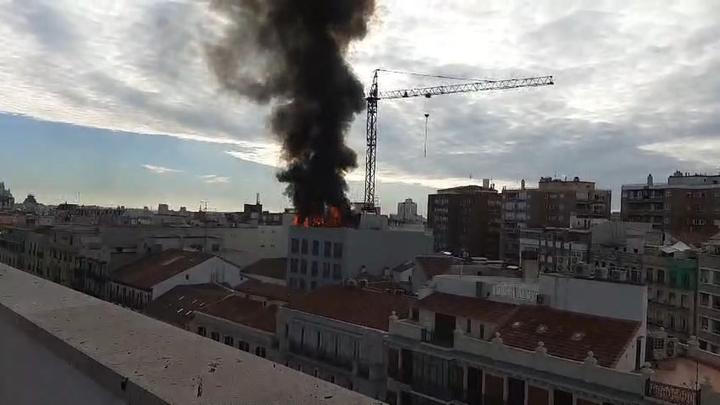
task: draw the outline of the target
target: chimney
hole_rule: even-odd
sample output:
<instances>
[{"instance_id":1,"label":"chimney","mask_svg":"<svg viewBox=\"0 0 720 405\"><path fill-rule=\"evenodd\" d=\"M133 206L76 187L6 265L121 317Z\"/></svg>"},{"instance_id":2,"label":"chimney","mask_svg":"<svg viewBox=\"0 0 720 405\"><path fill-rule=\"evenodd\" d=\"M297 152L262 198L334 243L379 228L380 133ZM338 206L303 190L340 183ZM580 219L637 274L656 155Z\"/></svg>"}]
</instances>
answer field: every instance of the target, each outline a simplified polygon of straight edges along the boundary
<instances>
[{"instance_id":1,"label":"chimney","mask_svg":"<svg viewBox=\"0 0 720 405\"><path fill-rule=\"evenodd\" d=\"M490 187L490 179L486 178L485 177L482 181L482 187L486 189L489 189Z\"/></svg>"},{"instance_id":2,"label":"chimney","mask_svg":"<svg viewBox=\"0 0 720 405\"><path fill-rule=\"evenodd\" d=\"M525 180L523 178L521 181L521 187L520 185L521 190L525 190L526 188Z\"/></svg>"},{"instance_id":3,"label":"chimney","mask_svg":"<svg viewBox=\"0 0 720 405\"><path fill-rule=\"evenodd\" d=\"M653 178L652 174L648 174L647 179L647 186L653 187Z\"/></svg>"}]
</instances>

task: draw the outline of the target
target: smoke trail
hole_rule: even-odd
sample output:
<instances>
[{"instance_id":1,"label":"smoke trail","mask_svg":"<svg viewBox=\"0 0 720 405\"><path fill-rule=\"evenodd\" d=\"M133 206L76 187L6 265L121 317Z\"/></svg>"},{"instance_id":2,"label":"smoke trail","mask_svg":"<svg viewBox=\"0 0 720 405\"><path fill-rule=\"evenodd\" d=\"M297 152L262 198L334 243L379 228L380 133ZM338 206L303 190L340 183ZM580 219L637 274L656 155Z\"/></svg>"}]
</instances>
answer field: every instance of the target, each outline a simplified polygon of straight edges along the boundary
<instances>
[{"instance_id":1,"label":"smoke trail","mask_svg":"<svg viewBox=\"0 0 720 405\"><path fill-rule=\"evenodd\" d=\"M347 187L344 177L347 171L357 167L357 156L345 143L345 134L355 115L364 109L363 86L351 70L344 57L350 43L366 36L369 21L375 10L375 0L215 0L211 5L231 23L220 41L207 45L208 57L211 68L223 88L243 97L262 103L272 102L274 106L270 121L271 131L281 140L286 167L276 175L281 182L287 183L286 193L292 200L301 220L322 215L328 205L346 209L349 205L345 194Z\"/></svg>"}]
</instances>

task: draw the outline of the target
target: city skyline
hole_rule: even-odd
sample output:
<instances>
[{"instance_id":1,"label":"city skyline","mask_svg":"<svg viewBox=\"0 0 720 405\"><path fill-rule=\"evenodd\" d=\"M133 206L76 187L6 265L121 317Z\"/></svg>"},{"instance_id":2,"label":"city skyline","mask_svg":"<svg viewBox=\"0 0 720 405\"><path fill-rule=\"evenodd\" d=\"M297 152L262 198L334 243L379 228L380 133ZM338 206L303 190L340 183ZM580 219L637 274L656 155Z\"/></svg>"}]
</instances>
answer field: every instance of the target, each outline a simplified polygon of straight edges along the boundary
<instances>
[{"instance_id":1,"label":"city skyline","mask_svg":"<svg viewBox=\"0 0 720 405\"><path fill-rule=\"evenodd\" d=\"M618 209L621 183L642 183L649 172L659 181L676 171L715 172L714 154L720 145L714 137L717 79L711 74L720 63L720 53L707 51L716 44L718 6L699 2L675 2L661 9L656 2L637 2L623 9L581 9L552 5L519 8L472 5L465 1L448 2L439 15L436 2L409 5L396 1L383 1L370 36L352 50L351 63L366 86L375 67L475 78L503 78L553 74L557 85L547 88L442 97L380 104L378 196L387 211L409 196L426 212L427 195L439 189L492 177L499 188L516 186L523 177L531 185L542 175L577 176L614 191L613 208ZM274 175L279 156L264 122L268 109L223 96L207 71L198 43L207 36L208 15L202 6L188 2L136 1L121 9L90 2L39 1L0 6L0 25L10 32L2 40L0 83L1 176L21 201L28 192L51 204L82 197L80 203L153 207L162 202L196 208L203 199L219 210L234 210L260 193L262 202L273 210L289 206ZM349 133L350 144L358 153L360 168L349 175L351 200L362 200L365 116L360 114ZM380 78L384 90L440 83L388 73ZM427 157L423 157L423 113L430 113ZM432 16L436 24L417 24Z\"/></svg>"}]
</instances>

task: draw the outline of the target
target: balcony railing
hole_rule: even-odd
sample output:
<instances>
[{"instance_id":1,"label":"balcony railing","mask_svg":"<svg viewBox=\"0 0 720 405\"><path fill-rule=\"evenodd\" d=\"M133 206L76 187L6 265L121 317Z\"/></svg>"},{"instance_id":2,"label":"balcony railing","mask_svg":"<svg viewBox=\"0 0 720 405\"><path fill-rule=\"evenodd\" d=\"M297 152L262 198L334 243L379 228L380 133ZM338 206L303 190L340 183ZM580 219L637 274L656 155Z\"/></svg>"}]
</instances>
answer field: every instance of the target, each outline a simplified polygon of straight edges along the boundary
<instances>
[{"instance_id":1,"label":"balcony railing","mask_svg":"<svg viewBox=\"0 0 720 405\"><path fill-rule=\"evenodd\" d=\"M341 369L349 371L353 371L353 361L350 359L332 355L324 351L313 349L291 341L289 344L289 351L294 354L320 361Z\"/></svg>"},{"instance_id":2,"label":"balcony railing","mask_svg":"<svg viewBox=\"0 0 720 405\"><path fill-rule=\"evenodd\" d=\"M680 405L700 405L700 397L697 390L690 388L682 387L655 381L647 380L645 392L646 396L670 403Z\"/></svg>"},{"instance_id":3,"label":"balcony railing","mask_svg":"<svg viewBox=\"0 0 720 405\"><path fill-rule=\"evenodd\" d=\"M453 347L454 343L454 332L445 333L423 329L421 335L421 341L423 342L432 344L437 346L448 347Z\"/></svg>"}]
</instances>

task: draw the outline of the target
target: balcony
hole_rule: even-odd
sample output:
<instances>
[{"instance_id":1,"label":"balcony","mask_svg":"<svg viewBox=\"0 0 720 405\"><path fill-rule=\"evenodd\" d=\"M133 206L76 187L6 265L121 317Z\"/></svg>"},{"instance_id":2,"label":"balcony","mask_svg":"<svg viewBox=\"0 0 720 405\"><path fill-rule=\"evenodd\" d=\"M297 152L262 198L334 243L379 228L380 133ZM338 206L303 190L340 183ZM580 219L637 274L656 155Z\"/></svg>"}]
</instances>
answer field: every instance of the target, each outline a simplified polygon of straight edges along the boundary
<instances>
[{"instance_id":1,"label":"balcony","mask_svg":"<svg viewBox=\"0 0 720 405\"><path fill-rule=\"evenodd\" d=\"M174 404L265 404L298 403L316 404L321 397L323 404L378 404L375 400L250 354L72 290L9 267L0 265L0 388L0 404Z\"/></svg>"},{"instance_id":2,"label":"balcony","mask_svg":"<svg viewBox=\"0 0 720 405\"><path fill-rule=\"evenodd\" d=\"M291 353L299 355L303 357L325 363L345 371L353 371L353 360L351 359L335 356L323 351L319 351L315 349L300 345L299 343L290 341L289 346L289 350Z\"/></svg>"},{"instance_id":3,"label":"balcony","mask_svg":"<svg viewBox=\"0 0 720 405\"><path fill-rule=\"evenodd\" d=\"M421 333L421 342L427 343L438 346L449 348L453 347L454 343L454 332L452 331L447 332L443 331L423 329Z\"/></svg>"}]
</instances>

